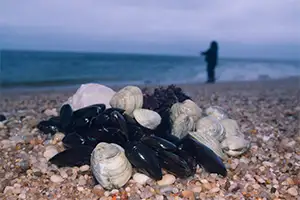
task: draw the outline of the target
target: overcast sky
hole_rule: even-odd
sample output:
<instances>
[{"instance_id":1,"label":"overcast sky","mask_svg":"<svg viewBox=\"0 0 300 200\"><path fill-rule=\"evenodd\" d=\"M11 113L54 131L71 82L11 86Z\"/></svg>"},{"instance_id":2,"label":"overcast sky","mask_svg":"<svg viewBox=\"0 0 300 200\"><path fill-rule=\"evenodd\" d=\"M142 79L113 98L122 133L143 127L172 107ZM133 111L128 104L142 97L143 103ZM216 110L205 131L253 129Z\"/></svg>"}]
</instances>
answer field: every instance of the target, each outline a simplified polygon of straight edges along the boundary
<instances>
[{"instance_id":1,"label":"overcast sky","mask_svg":"<svg viewBox=\"0 0 300 200\"><path fill-rule=\"evenodd\" d=\"M296 58L300 53L300 0L185 0L109 0L105 1L97 0L28 0L24 1L10 0L0 0L0 48L44 49L55 50L71 50L120 52L155 53L180 54L195 55L201 50L205 50L211 40L215 39L220 43L220 55L234 57L287 57Z\"/></svg>"}]
</instances>

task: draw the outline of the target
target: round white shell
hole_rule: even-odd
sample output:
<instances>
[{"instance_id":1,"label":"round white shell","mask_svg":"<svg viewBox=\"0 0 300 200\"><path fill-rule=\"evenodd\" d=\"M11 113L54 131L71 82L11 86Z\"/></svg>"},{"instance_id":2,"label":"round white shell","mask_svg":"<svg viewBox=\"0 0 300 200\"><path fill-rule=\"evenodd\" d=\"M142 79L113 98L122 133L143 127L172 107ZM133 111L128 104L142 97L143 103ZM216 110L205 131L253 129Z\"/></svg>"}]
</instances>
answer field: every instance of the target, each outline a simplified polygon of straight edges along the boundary
<instances>
[{"instance_id":1,"label":"round white shell","mask_svg":"<svg viewBox=\"0 0 300 200\"><path fill-rule=\"evenodd\" d=\"M226 137L235 136L241 135L242 134L239 126L236 120L231 119L227 118L228 119L224 119L220 121L220 122L224 128L226 133Z\"/></svg>"},{"instance_id":2,"label":"round white shell","mask_svg":"<svg viewBox=\"0 0 300 200\"><path fill-rule=\"evenodd\" d=\"M221 146L224 152L229 155L232 156L237 156L241 155L247 151L250 147L250 141L246 140L242 135L238 136L234 135L232 136L226 137L222 143L221 142Z\"/></svg>"},{"instance_id":3,"label":"round white shell","mask_svg":"<svg viewBox=\"0 0 300 200\"><path fill-rule=\"evenodd\" d=\"M95 104L97 104L101 103L105 104L107 108L111 107L109 103L111 99L116 92L110 88L100 84L92 83L86 83L88 84L83 84L79 87L74 95L68 98L68 100L63 104L70 104L70 105L74 111L75 110Z\"/></svg>"},{"instance_id":4,"label":"round white shell","mask_svg":"<svg viewBox=\"0 0 300 200\"><path fill-rule=\"evenodd\" d=\"M195 132L189 132L189 134L199 142L203 144L209 148L222 159L226 159L227 157L222 150L220 142L215 139L215 138L210 135L201 133L202 132L193 131Z\"/></svg>"},{"instance_id":5,"label":"round white shell","mask_svg":"<svg viewBox=\"0 0 300 200\"><path fill-rule=\"evenodd\" d=\"M120 90L111 98L110 103L111 107L115 108L119 108L125 110L126 113L130 115L132 115L132 113L135 109L142 108L143 104L143 96L142 92L140 88L135 86L126 86Z\"/></svg>"},{"instance_id":6,"label":"round white shell","mask_svg":"<svg viewBox=\"0 0 300 200\"><path fill-rule=\"evenodd\" d=\"M175 120L173 124L172 125L172 135L173 135L181 139L182 138L186 135L187 135L189 131L193 131L195 128L195 124L193 118L185 114L180 114Z\"/></svg>"},{"instance_id":7,"label":"round white shell","mask_svg":"<svg viewBox=\"0 0 300 200\"><path fill-rule=\"evenodd\" d=\"M196 131L201 133L210 135L215 138L220 142L225 138L225 132L223 127L219 121L212 117L208 116L207 116L198 120L196 124Z\"/></svg>"},{"instance_id":8,"label":"round white shell","mask_svg":"<svg viewBox=\"0 0 300 200\"><path fill-rule=\"evenodd\" d=\"M173 104L170 110L170 117L172 121L175 121L177 117L181 114L185 114L193 118L194 121L197 121L202 115L202 110L196 103L189 99L186 100L182 102L183 103L178 102L174 104Z\"/></svg>"},{"instance_id":9,"label":"round white shell","mask_svg":"<svg viewBox=\"0 0 300 200\"><path fill-rule=\"evenodd\" d=\"M157 112L147 109L136 109L133 111L133 115L137 122L141 125L149 129L150 129L154 130L161 122L161 117Z\"/></svg>"},{"instance_id":10,"label":"round white shell","mask_svg":"<svg viewBox=\"0 0 300 200\"><path fill-rule=\"evenodd\" d=\"M205 111L206 115L211 116L217 119L218 120L222 120L228 118L228 116L224 109L222 107L218 106L212 106L208 107Z\"/></svg>"},{"instance_id":11,"label":"round white shell","mask_svg":"<svg viewBox=\"0 0 300 200\"><path fill-rule=\"evenodd\" d=\"M125 155L124 150L121 146L113 143L108 144L110 143L100 142L93 151L91 155L91 169L96 179L101 185L104 188L110 190L114 188L119 188L125 185L127 181L131 178L132 174L132 167Z\"/></svg>"}]
</instances>

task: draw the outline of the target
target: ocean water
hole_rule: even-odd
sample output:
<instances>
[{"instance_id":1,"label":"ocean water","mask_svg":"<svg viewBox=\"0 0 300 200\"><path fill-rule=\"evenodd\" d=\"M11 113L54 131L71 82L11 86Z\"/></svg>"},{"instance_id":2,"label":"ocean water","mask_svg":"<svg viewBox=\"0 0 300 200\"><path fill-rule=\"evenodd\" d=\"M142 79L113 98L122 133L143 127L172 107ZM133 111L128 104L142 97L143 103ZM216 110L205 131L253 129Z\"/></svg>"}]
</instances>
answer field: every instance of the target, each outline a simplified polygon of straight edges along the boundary
<instances>
[{"instance_id":1,"label":"ocean water","mask_svg":"<svg viewBox=\"0 0 300 200\"><path fill-rule=\"evenodd\" d=\"M93 82L110 85L129 84L172 84L202 82L206 82L206 66L203 57L166 56L162 55L115 54L105 53L85 53L63 52L29 51L0 51L0 82L3 88L28 87L56 87L72 85L77 85L89 82ZM300 75L300 61L280 61L245 59L221 59L216 70L216 77L218 82L231 81L243 81L265 79L274 79Z\"/></svg>"}]
</instances>

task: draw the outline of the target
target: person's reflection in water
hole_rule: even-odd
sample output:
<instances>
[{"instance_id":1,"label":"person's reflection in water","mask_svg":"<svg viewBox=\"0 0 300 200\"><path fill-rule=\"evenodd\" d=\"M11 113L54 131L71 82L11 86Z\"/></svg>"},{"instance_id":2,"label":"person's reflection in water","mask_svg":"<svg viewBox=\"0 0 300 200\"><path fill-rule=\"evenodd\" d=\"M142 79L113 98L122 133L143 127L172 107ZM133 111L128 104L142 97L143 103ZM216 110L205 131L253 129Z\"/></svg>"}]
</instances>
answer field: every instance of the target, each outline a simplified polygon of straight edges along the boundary
<instances>
[{"instance_id":1,"label":"person's reflection in water","mask_svg":"<svg viewBox=\"0 0 300 200\"><path fill-rule=\"evenodd\" d=\"M210 45L210 47L207 51L200 53L205 56L205 60L207 63L207 72L208 78L207 83L214 83L215 81L215 69L218 63L218 45L216 41L212 41Z\"/></svg>"}]
</instances>

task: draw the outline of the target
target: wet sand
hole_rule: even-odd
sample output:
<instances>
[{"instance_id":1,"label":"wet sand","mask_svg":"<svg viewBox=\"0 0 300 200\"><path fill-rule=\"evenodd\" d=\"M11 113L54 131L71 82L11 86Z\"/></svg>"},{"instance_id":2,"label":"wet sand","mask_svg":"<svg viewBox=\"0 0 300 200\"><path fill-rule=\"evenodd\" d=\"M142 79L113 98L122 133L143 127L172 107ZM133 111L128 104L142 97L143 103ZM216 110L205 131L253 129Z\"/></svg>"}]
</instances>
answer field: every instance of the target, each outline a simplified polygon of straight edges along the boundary
<instances>
[{"instance_id":1,"label":"wet sand","mask_svg":"<svg viewBox=\"0 0 300 200\"><path fill-rule=\"evenodd\" d=\"M103 190L100 186L96 186L88 166L68 168L57 168L47 162L44 152L54 146L57 151L62 151L63 147L59 141L60 134L55 140L41 134L34 126L41 120L49 118L49 114L57 112L61 104L77 90L77 89L29 91L0 91L0 114L4 114L9 120L5 123L0 123L0 149L2 155L0 159L0 199L151 199L265 199L299 199L300 173L300 77L296 77L289 79L273 80L254 82L236 82L218 83L213 85L199 84L191 84L179 85L203 110L211 105L217 105L223 107L228 113L231 118L237 120L243 133L252 141L250 150L245 154L239 157L232 157L224 161L228 170L228 176L225 178L210 174L198 167L196 175L187 179L176 179L175 183L161 187L154 181L149 181L143 186L132 179L122 188L118 190L108 191ZM118 90L121 86L111 88Z\"/></svg>"}]
</instances>

